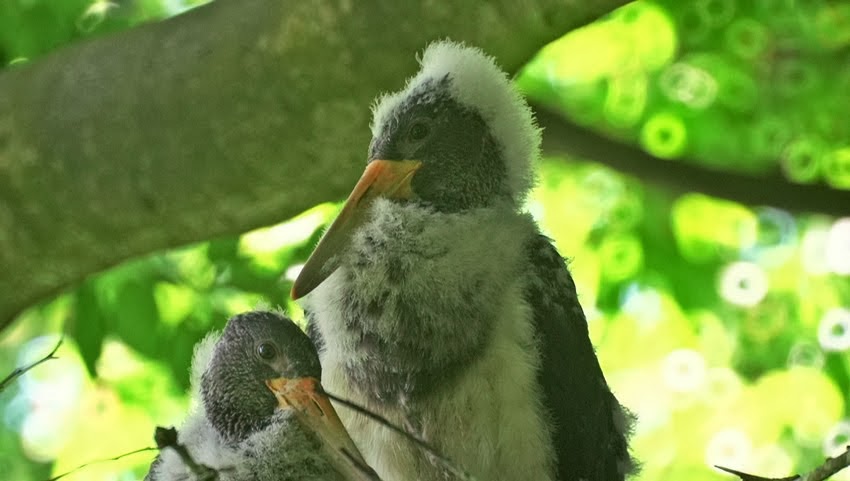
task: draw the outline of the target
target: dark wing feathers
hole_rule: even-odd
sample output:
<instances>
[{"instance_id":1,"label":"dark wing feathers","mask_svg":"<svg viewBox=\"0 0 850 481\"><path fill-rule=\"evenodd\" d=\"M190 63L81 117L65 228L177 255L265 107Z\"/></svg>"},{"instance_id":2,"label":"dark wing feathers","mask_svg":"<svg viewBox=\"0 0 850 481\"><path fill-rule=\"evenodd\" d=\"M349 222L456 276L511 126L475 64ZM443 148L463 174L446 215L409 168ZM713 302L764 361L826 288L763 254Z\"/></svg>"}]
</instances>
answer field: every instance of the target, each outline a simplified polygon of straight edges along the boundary
<instances>
[{"instance_id":1,"label":"dark wing feathers","mask_svg":"<svg viewBox=\"0 0 850 481\"><path fill-rule=\"evenodd\" d=\"M536 332L542 357L542 366L538 379L543 388L544 403L549 411L556 456L558 481L621 481L632 468L626 437L628 426L627 416L608 387L589 338L586 319L577 298L576 287L564 261L547 237L540 235L528 244L528 254L532 265L530 282L526 290L526 299L532 307Z\"/></svg>"}]
</instances>

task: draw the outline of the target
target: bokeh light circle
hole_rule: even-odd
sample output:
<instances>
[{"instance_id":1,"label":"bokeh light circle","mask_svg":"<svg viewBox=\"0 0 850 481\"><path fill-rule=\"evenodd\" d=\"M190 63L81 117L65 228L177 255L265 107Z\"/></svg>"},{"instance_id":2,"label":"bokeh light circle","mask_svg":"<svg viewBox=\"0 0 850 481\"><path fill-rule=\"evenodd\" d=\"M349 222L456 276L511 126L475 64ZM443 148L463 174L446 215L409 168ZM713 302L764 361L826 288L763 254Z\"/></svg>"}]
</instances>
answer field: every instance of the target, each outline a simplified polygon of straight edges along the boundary
<instances>
[{"instance_id":1,"label":"bokeh light circle","mask_svg":"<svg viewBox=\"0 0 850 481\"><path fill-rule=\"evenodd\" d=\"M832 151L825 157L824 168L824 175L827 183L836 188L843 189L850 189L850 147L843 147Z\"/></svg>"},{"instance_id":2,"label":"bokeh light circle","mask_svg":"<svg viewBox=\"0 0 850 481\"><path fill-rule=\"evenodd\" d=\"M603 107L605 118L611 125L620 128L629 128L638 123L643 115L646 106L647 98L648 80L645 74L638 72L627 76L617 76L609 81L608 88Z\"/></svg>"},{"instance_id":3,"label":"bokeh light circle","mask_svg":"<svg viewBox=\"0 0 850 481\"><path fill-rule=\"evenodd\" d=\"M684 62L678 62L671 65L664 70L659 78L659 85L663 93L671 99L682 103L693 109L703 109L711 105L716 98L718 88L717 83L713 76L704 70Z\"/></svg>"},{"instance_id":4,"label":"bokeh light circle","mask_svg":"<svg viewBox=\"0 0 850 481\"><path fill-rule=\"evenodd\" d=\"M850 310L843 308L833 308L825 313L818 327L818 339L824 350L836 352L845 351L850 349Z\"/></svg>"},{"instance_id":5,"label":"bokeh light circle","mask_svg":"<svg viewBox=\"0 0 850 481\"><path fill-rule=\"evenodd\" d=\"M747 262L735 262L726 267L721 274L720 289L721 296L729 302L733 304L745 307L753 307L763 300L767 293L769 285L767 276L762 268L755 263Z\"/></svg>"},{"instance_id":6,"label":"bokeh light circle","mask_svg":"<svg viewBox=\"0 0 850 481\"><path fill-rule=\"evenodd\" d=\"M697 0L696 4L696 9L701 12L711 27L719 27L725 25L733 18L736 8L736 0Z\"/></svg>"},{"instance_id":7,"label":"bokeh light circle","mask_svg":"<svg viewBox=\"0 0 850 481\"><path fill-rule=\"evenodd\" d=\"M808 183L817 180L821 172L823 154L823 147L819 141L813 138L807 137L802 137L790 143L782 152L782 167L787 177L792 180L799 183Z\"/></svg>"},{"instance_id":8,"label":"bokeh light circle","mask_svg":"<svg viewBox=\"0 0 850 481\"><path fill-rule=\"evenodd\" d=\"M642 147L648 152L660 158L671 159L679 156L684 152L688 142L688 134L686 126L680 117L670 112L659 112L648 119L641 130L640 139Z\"/></svg>"},{"instance_id":9,"label":"bokeh light circle","mask_svg":"<svg viewBox=\"0 0 850 481\"><path fill-rule=\"evenodd\" d=\"M755 450L752 464L754 472L758 472L760 476L768 478L781 478L794 470L794 461L786 450L782 446L772 443L765 446L760 446Z\"/></svg>"},{"instance_id":10,"label":"bokeh light circle","mask_svg":"<svg viewBox=\"0 0 850 481\"><path fill-rule=\"evenodd\" d=\"M708 370L706 395L709 401L713 405L725 405L730 403L736 399L740 394L743 387L743 383L737 373L732 369L725 367L713 368Z\"/></svg>"},{"instance_id":11,"label":"bokeh light circle","mask_svg":"<svg viewBox=\"0 0 850 481\"><path fill-rule=\"evenodd\" d=\"M831 428L826 435L823 442L823 455L829 457L834 457L844 452L850 444L850 420L844 419Z\"/></svg>"},{"instance_id":12,"label":"bokeh light circle","mask_svg":"<svg viewBox=\"0 0 850 481\"><path fill-rule=\"evenodd\" d=\"M830 229L826 247L826 262L832 272L841 275L850 275L850 216L837 220Z\"/></svg>"},{"instance_id":13,"label":"bokeh light circle","mask_svg":"<svg viewBox=\"0 0 850 481\"><path fill-rule=\"evenodd\" d=\"M696 391L704 386L706 381L706 367L705 360L699 352L689 349L680 349L674 351L667 355L663 361L662 368L662 374L664 381L668 388L675 392L692 392Z\"/></svg>"},{"instance_id":14,"label":"bokeh light circle","mask_svg":"<svg viewBox=\"0 0 850 481\"><path fill-rule=\"evenodd\" d=\"M801 366L810 367L818 369L823 367L825 360L823 352L818 343L807 341L802 341L794 344L790 349L787 362L788 367Z\"/></svg>"},{"instance_id":15,"label":"bokeh light circle","mask_svg":"<svg viewBox=\"0 0 850 481\"><path fill-rule=\"evenodd\" d=\"M609 236L603 241L599 249L602 268L602 275L611 282L617 282L622 281L634 276L641 269L643 262L643 250L639 237L632 235L621 235L619 236Z\"/></svg>"},{"instance_id":16,"label":"bokeh light circle","mask_svg":"<svg viewBox=\"0 0 850 481\"><path fill-rule=\"evenodd\" d=\"M765 51L768 45L769 37L769 31L763 24L751 18L744 18L734 19L725 32L725 42L728 49L733 53L745 59L752 59Z\"/></svg>"},{"instance_id":17,"label":"bokeh light circle","mask_svg":"<svg viewBox=\"0 0 850 481\"><path fill-rule=\"evenodd\" d=\"M735 469L744 469L751 458L751 454L753 449L752 442L747 434L739 429L730 428L716 432L711 438L707 444L705 454L705 460L708 465L713 466L722 466Z\"/></svg>"},{"instance_id":18,"label":"bokeh light circle","mask_svg":"<svg viewBox=\"0 0 850 481\"><path fill-rule=\"evenodd\" d=\"M767 114L762 112L754 121L751 125L749 131L749 137L751 145L755 155L769 158L780 157L793 137L793 132L787 122L787 119L777 115Z\"/></svg>"}]
</instances>

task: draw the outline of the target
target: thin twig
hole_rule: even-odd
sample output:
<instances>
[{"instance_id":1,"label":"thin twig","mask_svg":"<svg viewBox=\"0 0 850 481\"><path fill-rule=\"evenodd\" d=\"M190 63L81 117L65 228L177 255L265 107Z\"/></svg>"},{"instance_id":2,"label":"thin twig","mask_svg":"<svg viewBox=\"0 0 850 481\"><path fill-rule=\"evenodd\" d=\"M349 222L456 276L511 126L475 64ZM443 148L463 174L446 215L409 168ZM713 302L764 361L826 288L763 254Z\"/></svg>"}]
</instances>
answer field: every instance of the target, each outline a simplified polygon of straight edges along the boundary
<instances>
[{"instance_id":1,"label":"thin twig","mask_svg":"<svg viewBox=\"0 0 850 481\"><path fill-rule=\"evenodd\" d=\"M395 432L407 438L434 458L447 470L458 479L466 481L476 481L473 476L458 468L453 463L425 441L397 426L384 417L371 411L368 409L353 402L324 391L328 398L341 404L348 408L353 410L374 420Z\"/></svg>"},{"instance_id":2,"label":"thin twig","mask_svg":"<svg viewBox=\"0 0 850 481\"><path fill-rule=\"evenodd\" d=\"M0 393L4 390L16 379L28 371L48 360L53 359L57 359L54 355L62 344L65 336L62 336L52 350L47 355L36 361L28 365L14 369L9 375L0 382Z\"/></svg>"},{"instance_id":3,"label":"thin twig","mask_svg":"<svg viewBox=\"0 0 850 481\"><path fill-rule=\"evenodd\" d=\"M799 481L800 477L799 475L794 475L789 477L779 478L769 478L750 474L739 471L721 466L715 465L716 468L737 476L743 481Z\"/></svg>"},{"instance_id":4,"label":"thin twig","mask_svg":"<svg viewBox=\"0 0 850 481\"><path fill-rule=\"evenodd\" d=\"M96 460L80 465L73 469L57 476L50 478L45 481L56 481L77 471L94 464L115 461L131 455L137 454L143 452L158 450L158 447L146 447L132 451L110 458Z\"/></svg>"},{"instance_id":5,"label":"thin twig","mask_svg":"<svg viewBox=\"0 0 850 481\"><path fill-rule=\"evenodd\" d=\"M779 478L771 478L763 477L742 472L732 469L720 466L714 466L717 468L735 475L744 481L824 481L840 471L850 466L850 445L842 454L828 459L820 466L808 473L803 475L794 475L789 477Z\"/></svg>"},{"instance_id":6,"label":"thin twig","mask_svg":"<svg viewBox=\"0 0 850 481\"><path fill-rule=\"evenodd\" d=\"M850 466L850 445L848 445L843 453L837 456L831 458L827 458L823 464L806 475L802 476L800 481L823 481L842 470Z\"/></svg>"},{"instance_id":7,"label":"thin twig","mask_svg":"<svg viewBox=\"0 0 850 481\"><path fill-rule=\"evenodd\" d=\"M195 476L197 481L216 481L220 478L218 471L208 466L196 462L191 456L185 446L178 442L177 430L173 427L165 428L157 426L155 432L154 438L159 449L171 448L176 452L183 462Z\"/></svg>"}]
</instances>

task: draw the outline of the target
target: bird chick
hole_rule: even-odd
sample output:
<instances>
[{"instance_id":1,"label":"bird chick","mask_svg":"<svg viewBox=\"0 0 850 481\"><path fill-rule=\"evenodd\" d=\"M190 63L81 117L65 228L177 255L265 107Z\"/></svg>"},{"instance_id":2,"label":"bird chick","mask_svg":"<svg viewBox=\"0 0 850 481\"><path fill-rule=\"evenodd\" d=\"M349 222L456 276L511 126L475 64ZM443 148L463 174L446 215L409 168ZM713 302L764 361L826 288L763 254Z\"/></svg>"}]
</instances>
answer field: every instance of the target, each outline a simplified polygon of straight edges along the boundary
<instances>
[{"instance_id":1,"label":"bird chick","mask_svg":"<svg viewBox=\"0 0 850 481\"><path fill-rule=\"evenodd\" d=\"M221 481L347 481L377 479L362 460L316 380L321 378L321 369L315 348L307 336L288 318L273 312L252 311L231 318L221 335L211 334L196 346L192 364L194 395L201 399L179 431L178 442L185 447L195 462L213 469ZM165 448L154 462L146 479L152 481L170 481L195 479L176 451ZM343 445L348 453L334 456L334 450ZM349 464L340 468L340 459Z\"/></svg>"},{"instance_id":2,"label":"bird chick","mask_svg":"<svg viewBox=\"0 0 850 481\"><path fill-rule=\"evenodd\" d=\"M421 69L400 92L380 97L373 110L372 138L366 169L339 215L326 232L294 283L292 297L301 297L310 322L308 331L319 347L325 386L412 430L480 480L621 481L632 467L627 445L628 418L607 385L588 335L586 320L567 265L522 206L534 178L533 167L539 155L540 134L529 107L494 60L478 49L443 40L428 47L421 58ZM342 420L370 463L385 480L446 480L446 472L405 439L354 413L343 413Z\"/></svg>"}]
</instances>

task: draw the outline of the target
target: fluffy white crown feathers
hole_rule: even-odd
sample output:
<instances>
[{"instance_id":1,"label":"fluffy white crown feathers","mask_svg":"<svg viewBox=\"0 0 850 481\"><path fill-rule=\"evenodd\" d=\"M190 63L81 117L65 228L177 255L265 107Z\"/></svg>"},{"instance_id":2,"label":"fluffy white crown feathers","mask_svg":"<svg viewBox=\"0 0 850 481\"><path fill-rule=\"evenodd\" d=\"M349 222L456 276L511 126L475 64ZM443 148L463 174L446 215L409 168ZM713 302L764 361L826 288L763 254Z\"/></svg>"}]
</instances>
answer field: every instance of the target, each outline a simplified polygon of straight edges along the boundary
<instances>
[{"instance_id":1,"label":"fluffy white crown feathers","mask_svg":"<svg viewBox=\"0 0 850 481\"><path fill-rule=\"evenodd\" d=\"M541 132L537 126L529 106L512 84L506 73L496 64L495 59L478 48L451 41L445 40L432 43L426 49L420 61L421 69L400 91L380 96L376 101L373 110L372 135L377 136L392 113L410 93L426 81L448 77L450 81L449 93L457 102L478 112L487 124L494 138L500 146L506 163L508 182L513 198L518 202L522 201L533 183L533 164L539 156Z\"/></svg>"}]
</instances>

